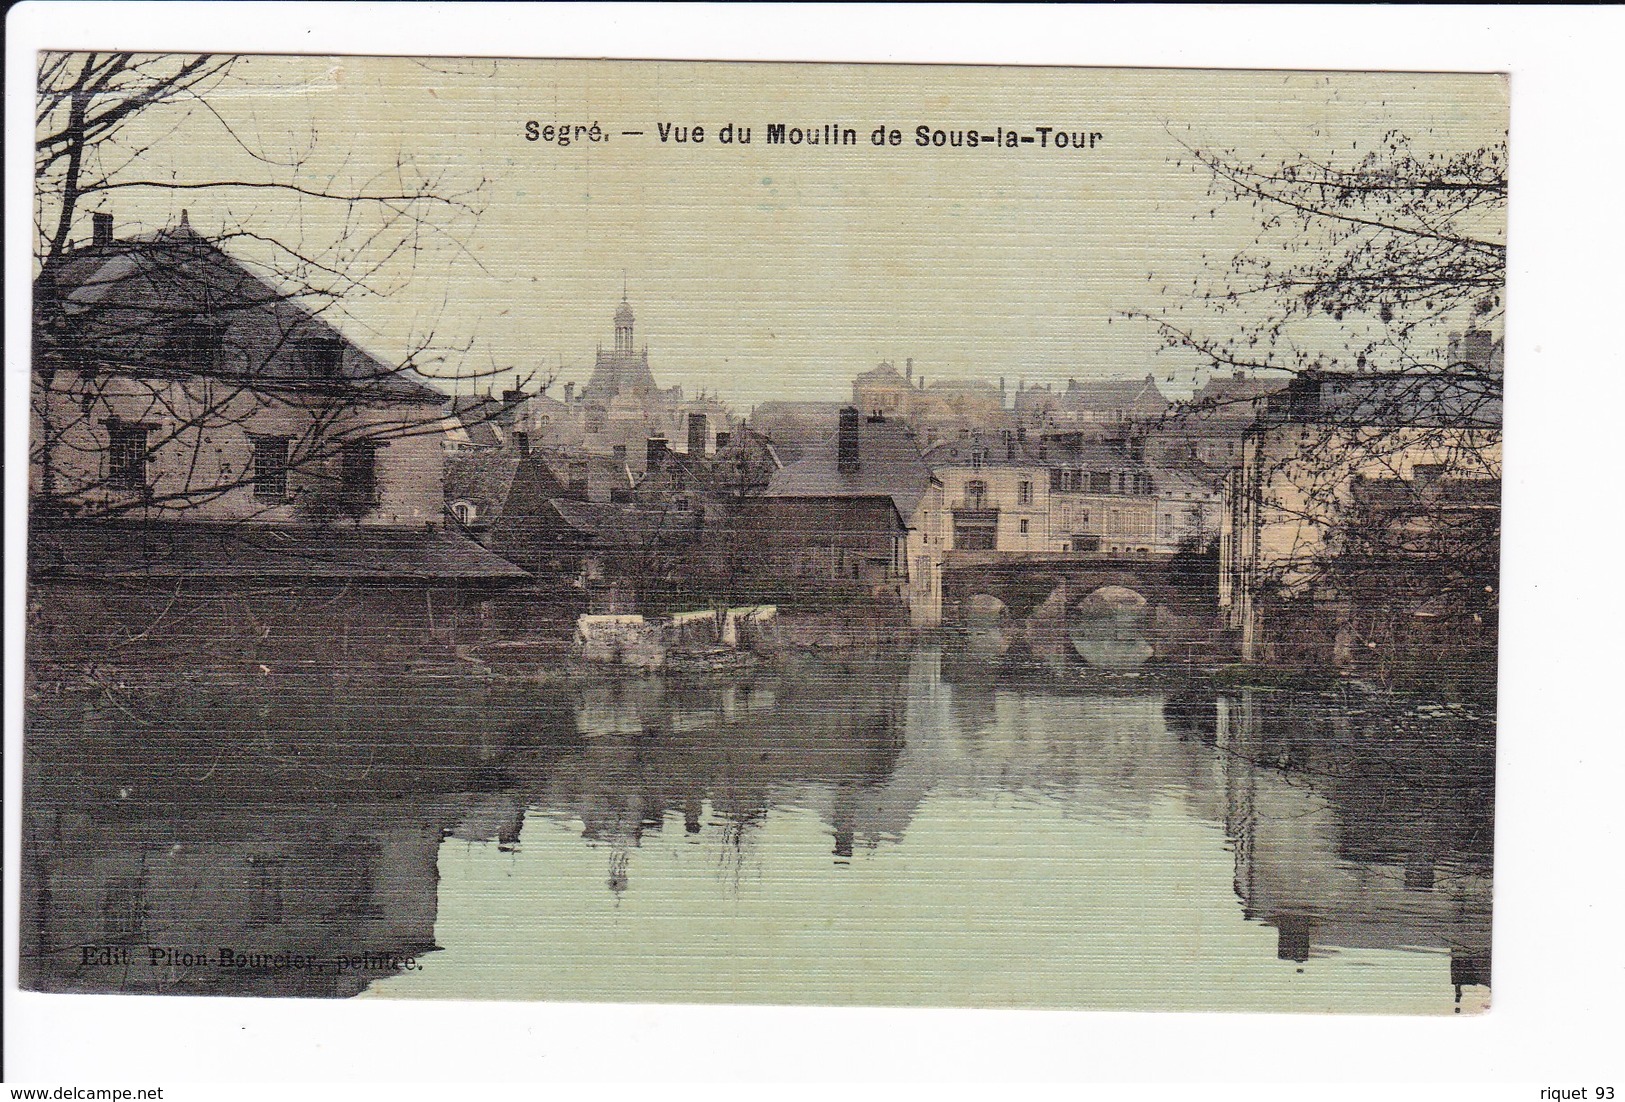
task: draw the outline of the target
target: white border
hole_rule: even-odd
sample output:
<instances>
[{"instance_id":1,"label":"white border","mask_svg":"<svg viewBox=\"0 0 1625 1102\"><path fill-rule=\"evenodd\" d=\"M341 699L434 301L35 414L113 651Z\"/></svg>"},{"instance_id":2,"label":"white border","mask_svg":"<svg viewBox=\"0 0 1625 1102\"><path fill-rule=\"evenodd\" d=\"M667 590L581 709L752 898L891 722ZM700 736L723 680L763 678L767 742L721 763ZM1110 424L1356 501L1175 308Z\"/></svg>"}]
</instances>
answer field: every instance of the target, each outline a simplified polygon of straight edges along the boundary
<instances>
[{"instance_id":1,"label":"white border","mask_svg":"<svg viewBox=\"0 0 1625 1102\"><path fill-rule=\"evenodd\" d=\"M6 1060L11 1082L144 1085L199 1080L843 1079L1493 1082L1534 1084L1508 1097L1538 1098L1537 1087L1623 1082L1615 1028L1622 975L1617 796L1621 727L1610 699L1619 608L1614 532L1621 511L1613 459L1622 375L1620 145L1625 18L1619 9L1138 7L746 7L35 3L10 10L7 41L5 590ZM1513 74L1512 207L1502 713L1494 1010L1472 1020L1011 1012L292 1002L19 995L15 985L22 515L25 487L28 204L33 52L41 47L405 54L1503 71Z\"/></svg>"}]
</instances>

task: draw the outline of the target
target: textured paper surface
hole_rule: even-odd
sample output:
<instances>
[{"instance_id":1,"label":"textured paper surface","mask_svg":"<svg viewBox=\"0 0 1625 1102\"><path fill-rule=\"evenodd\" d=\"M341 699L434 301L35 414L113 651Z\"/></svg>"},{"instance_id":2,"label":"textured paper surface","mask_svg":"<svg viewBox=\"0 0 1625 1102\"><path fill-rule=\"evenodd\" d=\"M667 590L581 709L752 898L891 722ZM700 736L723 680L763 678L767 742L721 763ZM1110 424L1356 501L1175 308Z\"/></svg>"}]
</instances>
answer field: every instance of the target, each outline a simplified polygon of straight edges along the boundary
<instances>
[{"instance_id":1,"label":"textured paper surface","mask_svg":"<svg viewBox=\"0 0 1625 1102\"><path fill-rule=\"evenodd\" d=\"M86 169L115 186L84 195L58 238L60 161L42 165L40 271L78 249L57 330L36 348L31 592L22 983L57 991L629 1001L1441 1013L1488 1000L1494 713L1494 599L1462 596L1464 577L1498 583L1493 556L1460 575L1385 574L1397 538L1408 562L1469 561L1440 532L1499 518L1499 310L1496 262L1466 263L1505 241L1504 206L1474 202L1506 141L1507 87L1500 76L244 56L174 103L135 112ZM1282 329L1238 256L1332 277L1327 307ZM1255 569L1311 566L1317 622L1282 629ZM1300 188L1315 170L1404 186L1412 207ZM1249 382L1314 381L1325 417L1222 386L1239 369ZM1322 550L1357 527L1315 510L1359 482L1367 527L1333 571ZM210 341L246 356L233 370L176 368ZM258 440L288 440L279 483ZM146 298L134 321L108 301L135 288ZM1319 382L1379 389L1349 406ZM378 444L368 483L348 443ZM201 299L174 272L212 271ZM1472 401L1437 387L1467 374ZM645 616L638 629L578 616ZM856 411L849 464L842 406Z\"/></svg>"}]
</instances>

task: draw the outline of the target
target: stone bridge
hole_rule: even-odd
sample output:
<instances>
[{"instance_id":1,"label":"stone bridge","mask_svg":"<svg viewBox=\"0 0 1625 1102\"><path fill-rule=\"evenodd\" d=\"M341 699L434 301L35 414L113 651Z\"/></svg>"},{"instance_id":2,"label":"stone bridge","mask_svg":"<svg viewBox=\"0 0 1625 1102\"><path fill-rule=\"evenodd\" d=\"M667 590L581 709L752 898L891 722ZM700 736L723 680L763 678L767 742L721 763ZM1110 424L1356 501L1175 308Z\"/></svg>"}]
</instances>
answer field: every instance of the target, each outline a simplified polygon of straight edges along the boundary
<instances>
[{"instance_id":1,"label":"stone bridge","mask_svg":"<svg viewBox=\"0 0 1625 1102\"><path fill-rule=\"evenodd\" d=\"M950 551L942 567L942 624L972 648L999 654L1024 653L1041 658L1077 660L1103 668L1133 668L1152 658L1185 658L1210 640L1214 619L1213 596L1179 576L1172 554L1129 555L1102 553L1023 553Z\"/></svg>"}]
</instances>

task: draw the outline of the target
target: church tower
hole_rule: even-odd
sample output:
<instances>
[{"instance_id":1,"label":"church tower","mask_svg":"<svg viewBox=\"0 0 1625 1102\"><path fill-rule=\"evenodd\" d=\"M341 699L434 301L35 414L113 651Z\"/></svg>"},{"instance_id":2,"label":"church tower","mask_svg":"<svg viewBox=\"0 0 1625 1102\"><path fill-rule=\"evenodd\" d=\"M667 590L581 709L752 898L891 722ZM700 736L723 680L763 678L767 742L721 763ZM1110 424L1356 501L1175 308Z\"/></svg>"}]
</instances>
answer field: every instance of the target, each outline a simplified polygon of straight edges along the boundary
<instances>
[{"instance_id":1,"label":"church tower","mask_svg":"<svg viewBox=\"0 0 1625 1102\"><path fill-rule=\"evenodd\" d=\"M589 405L607 406L617 395L654 395L658 389L649 367L647 350L639 351L634 348L634 313L623 292L623 298L614 313L614 343L612 349L598 348L594 372L582 391L583 402Z\"/></svg>"}]
</instances>

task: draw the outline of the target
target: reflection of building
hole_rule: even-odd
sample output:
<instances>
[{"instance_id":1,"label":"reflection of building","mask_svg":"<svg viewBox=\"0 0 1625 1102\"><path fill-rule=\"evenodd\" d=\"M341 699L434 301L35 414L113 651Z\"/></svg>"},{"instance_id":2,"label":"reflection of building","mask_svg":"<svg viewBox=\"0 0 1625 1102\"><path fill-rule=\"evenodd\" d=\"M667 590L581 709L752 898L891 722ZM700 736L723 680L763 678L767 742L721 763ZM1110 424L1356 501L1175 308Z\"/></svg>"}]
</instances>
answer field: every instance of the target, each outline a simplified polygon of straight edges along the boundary
<instances>
[{"instance_id":1,"label":"reflection of building","mask_svg":"<svg viewBox=\"0 0 1625 1102\"><path fill-rule=\"evenodd\" d=\"M1452 730L1457 756L1451 785L1441 788L1435 738L1408 743L1400 730L1370 719L1351 721L1322 716L1316 731L1264 694L1245 693L1217 700L1213 735L1226 776L1226 828L1235 841L1236 889L1248 918L1276 928L1280 959L1307 961L1319 946L1343 948L1429 948L1449 952L1452 985L1488 985L1491 937L1490 808L1493 798L1493 746L1463 730Z\"/></svg>"},{"instance_id":2,"label":"reflection of building","mask_svg":"<svg viewBox=\"0 0 1625 1102\"><path fill-rule=\"evenodd\" d=\"M37 990L321 997L351 996L436 948L437 858L446 818L426 804L411 812L402 803L353 803L311 807L265 805L164 813L104 802L59 809L37 791L31 794L24 860L23 986Z\"/></svg>"},{"instance_id":3,"label":"reflection of building","mask_svg":"<svg viewBox=\"0 0 1625 1102\"><path fill-rule=\"evenodd\" d=\"M542 814L581 821L583 838L610 850L609 888L618 895L634 886L631 851L679 818L687 834L718 828L729 848L739 853L791 785L833 790L828 818L837 854L850 857L853 838L896 837L871 820L871 792L888 786L902 745L905 660L880 652L853 653L838 658L799 660L782 673L739 685L677 685L647 682L587 687L577 720L591 736L580 751L566 756L525 792L525 799Z\"/></svg>"}]
</instances>

